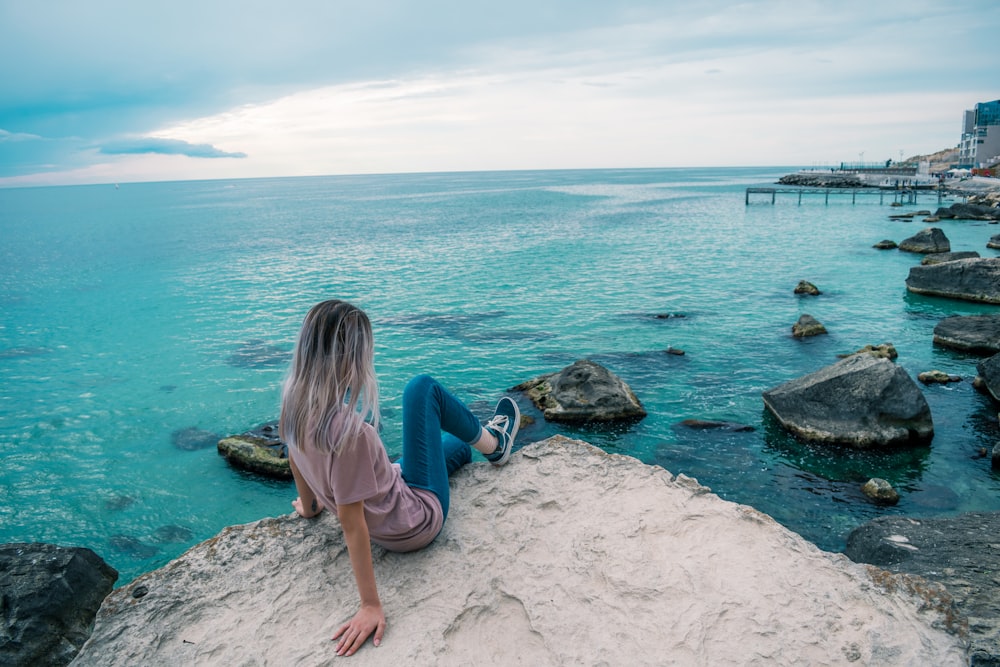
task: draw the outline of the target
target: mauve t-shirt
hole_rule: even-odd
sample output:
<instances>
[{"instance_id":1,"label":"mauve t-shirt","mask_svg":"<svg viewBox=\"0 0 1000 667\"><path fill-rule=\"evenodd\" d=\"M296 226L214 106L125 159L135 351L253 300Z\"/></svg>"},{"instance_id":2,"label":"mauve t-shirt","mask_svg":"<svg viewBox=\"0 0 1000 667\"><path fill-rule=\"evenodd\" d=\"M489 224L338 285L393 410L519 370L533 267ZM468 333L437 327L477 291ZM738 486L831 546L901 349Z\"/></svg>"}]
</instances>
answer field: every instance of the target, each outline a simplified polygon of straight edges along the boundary
<instances>
[{"instance_id":1,"label":"mauve t-shirt","mask_svg":"<svg viewBox=\"0 0 1000 667\"><path fill-rule=\"evenodd\" d=\"M399 467L392 464L376 431L370 424L364 423L358 438L351 442L344 442L332 453L289 447L289 454L306 483L326 508L335 512L337 505L364 501L364 513L371 540L389 550L402 552L419 549L430 543L440 532L444 519L440 502L433 492L408 486L403 479Z\"/></svg>"}]
</instances>

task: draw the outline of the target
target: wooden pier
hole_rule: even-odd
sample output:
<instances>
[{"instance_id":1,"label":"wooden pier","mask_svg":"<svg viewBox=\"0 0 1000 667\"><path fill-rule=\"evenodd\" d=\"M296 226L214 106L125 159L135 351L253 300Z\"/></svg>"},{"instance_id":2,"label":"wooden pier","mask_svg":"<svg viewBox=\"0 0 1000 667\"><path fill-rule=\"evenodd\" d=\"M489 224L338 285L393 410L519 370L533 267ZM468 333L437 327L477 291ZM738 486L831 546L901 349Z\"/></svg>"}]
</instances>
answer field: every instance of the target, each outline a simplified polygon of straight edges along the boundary
<instances>
[{"instance_id":1,"label":"wooden pier","mask_svg":"<svg viewBox=\"0 0 1000 667\"><path fill-rule=\"evenodd\" d=\"M897 206L904 204L916 205L919 198L935 199L940 206L945 196L956 196L944 190L938 189L892 189L870 188L815 188L803 187L787 188L765 187L747 187L746 192L745 204L749 205L751 201L751 195L764 195L770 197L770 203L774 205L778 196L792 195L796 196L800 206L804 197L812 197L823 196L825 204L829 204L831 196L839 197L850 196L852 205L856 203L859 197L878 197L880 206L888 199L890 203Z\"/></svg>"}]
</instances>

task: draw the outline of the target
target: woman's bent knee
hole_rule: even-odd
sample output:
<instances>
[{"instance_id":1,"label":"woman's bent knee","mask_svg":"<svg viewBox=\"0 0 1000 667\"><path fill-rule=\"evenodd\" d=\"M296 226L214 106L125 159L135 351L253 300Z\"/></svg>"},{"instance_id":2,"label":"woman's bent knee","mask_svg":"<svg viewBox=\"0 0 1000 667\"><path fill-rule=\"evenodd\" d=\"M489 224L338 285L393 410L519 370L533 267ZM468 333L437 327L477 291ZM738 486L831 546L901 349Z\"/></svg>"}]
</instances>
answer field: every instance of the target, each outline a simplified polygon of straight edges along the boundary
<instances>
[{"instance_id":1,"label":"woman's bent knee","mask_svg":"<svg viewBox=\"0 0 1000 667\"><path fill-rule=\"evenodd\" d=\"M414 377L408 382L404 390L404 402L416 395L426 394L436 382L430 375L422 374Z\"/></svg>"}]
</instances>

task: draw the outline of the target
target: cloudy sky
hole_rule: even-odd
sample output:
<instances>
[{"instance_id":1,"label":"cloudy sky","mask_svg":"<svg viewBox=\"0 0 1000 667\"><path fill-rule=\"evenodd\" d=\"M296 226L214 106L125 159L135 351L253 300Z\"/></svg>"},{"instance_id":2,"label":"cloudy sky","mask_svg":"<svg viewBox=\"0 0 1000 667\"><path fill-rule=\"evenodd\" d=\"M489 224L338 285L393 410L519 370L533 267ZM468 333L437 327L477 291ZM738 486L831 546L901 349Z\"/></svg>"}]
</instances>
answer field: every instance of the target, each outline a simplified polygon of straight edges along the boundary
<instances>
[{"instance_id":1,"label":"cloudy sky","mask_svg":"<svg viewBox=\"0 0 1000 667\"><path fill-rule=\"evenodd\" d=\"M993 0L696 1L646 0L365 0L230 1L0 0L0 186L328 174L510 169L767 165L816 166L856 160L879 161L935 151L958 144L963 110L1000 97L995 41L1000 27L1000 2Z\"/></svg>"}]
</instances>

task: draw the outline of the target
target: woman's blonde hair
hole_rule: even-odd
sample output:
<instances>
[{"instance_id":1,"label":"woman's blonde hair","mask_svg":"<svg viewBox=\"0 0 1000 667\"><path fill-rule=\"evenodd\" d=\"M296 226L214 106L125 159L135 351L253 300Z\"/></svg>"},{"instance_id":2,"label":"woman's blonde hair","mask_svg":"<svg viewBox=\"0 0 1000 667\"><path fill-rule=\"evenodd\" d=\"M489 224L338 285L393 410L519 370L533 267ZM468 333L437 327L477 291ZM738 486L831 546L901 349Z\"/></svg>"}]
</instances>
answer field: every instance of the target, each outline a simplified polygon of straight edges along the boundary
<instances>
[{"instance_id":1,"label":"woman's blonde hair","mask_svg":"<svg viewBox=\"0 0 1000 667\"><path fill-rule=\"evenodd\" d=\"M304 319L296 345L288 375L283 386L279 431L284 443L300 449L310 447L329 452L358 435L366 418L370 418L373 426L378 427L378 387L374 367L374 342L370 320L362 310L342 300L328 300L313 306Z\"/></svg>"}]
</instances>

